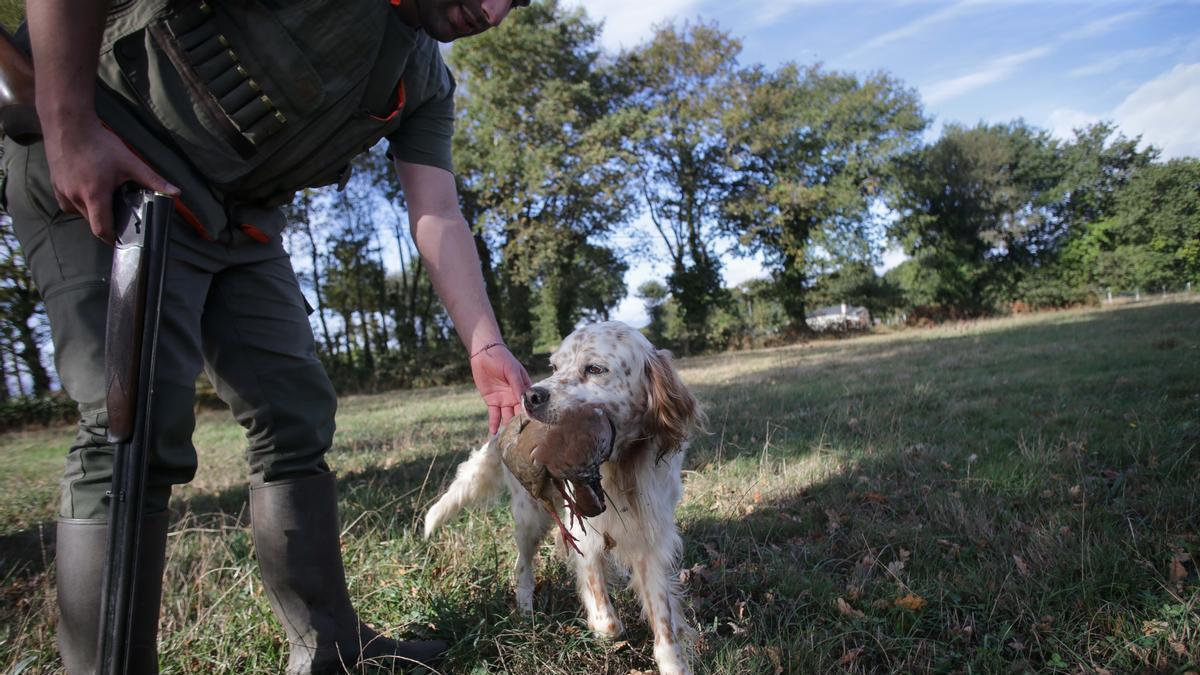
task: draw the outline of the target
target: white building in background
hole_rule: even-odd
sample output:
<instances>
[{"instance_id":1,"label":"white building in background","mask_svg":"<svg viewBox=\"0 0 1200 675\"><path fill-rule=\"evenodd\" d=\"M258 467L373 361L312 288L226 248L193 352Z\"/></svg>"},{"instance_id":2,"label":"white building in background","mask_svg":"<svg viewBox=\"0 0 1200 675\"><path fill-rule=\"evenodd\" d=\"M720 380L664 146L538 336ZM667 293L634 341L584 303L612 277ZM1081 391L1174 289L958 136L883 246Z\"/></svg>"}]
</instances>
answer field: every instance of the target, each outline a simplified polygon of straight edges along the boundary
<instances>
[{"instance_id":1,"label":"white building in background","mask_svg":"<svg viewBox=\"0 0 1200 675\"><path fill-rule=\"evenodd\" d=\"M867 308L851 306L843 303L839 306L830 306L815 310L806 314L806 323L813 331L831 331L864 330L871 327L871 317Z\"/></svg>"}]
</instances>

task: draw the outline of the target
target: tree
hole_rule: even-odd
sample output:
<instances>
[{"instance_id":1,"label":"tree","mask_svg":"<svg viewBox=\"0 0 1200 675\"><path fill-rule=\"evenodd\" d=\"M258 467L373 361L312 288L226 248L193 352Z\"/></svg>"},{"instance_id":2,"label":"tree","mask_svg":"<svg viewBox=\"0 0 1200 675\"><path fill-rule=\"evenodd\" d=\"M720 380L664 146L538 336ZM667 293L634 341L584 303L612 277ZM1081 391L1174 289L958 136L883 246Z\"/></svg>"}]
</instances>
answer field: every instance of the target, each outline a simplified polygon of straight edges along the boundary
<instances>
[{"instance_id":1,"label":"tree","mask_svg":"<svg viewBox=\"0 0 1200 675\"><path fill-rule=\"evenodd\" d=\"M637 297L643 301L646 312L649 318L649 323L643 330L649 340L654 344L660 346L665 346L665 304L669 296L669 291L662 283L655 280L648 280L639 285L636 291Z\"/></svg>"},{"instance_id":2,"label":"tree","mask_svg":"<svg viewBox=\"0 0 1200 675\"><path fill-rule=\"evenodd\" d=\"M815 306L829 306L844 303L851 305L864 307L876 318L884 317L899 308L903 303L903 297L899 286L885 278L877 275L870 263L852 262L843 265L836 270L817 279L810 292L810 298Z\"/></svg>"},{"instance_id":3,"label":"tree","mask_svg":"<svg viewBox=\"0 0 1200 675\"><path fill-rule=\"evenodd\" d=\"M899 215L889 230L919 270L906 272L911 279L920 279L933 304L944 305L970 315L989 312L997 300L1009 297L1021 273L1050 252L1047 243L1057 226L1054 216L1061 173L1058 144L1047 133L1017 121L1008 124L982 125L970 128L949 124L937 142L899 160L900 173L892 205Z\"/></svg>"},{"instance_id":4,"label":"tree","mask_svg":"<svg viewBox=\"0 0 1200 675\"><path fill-rule=\"evenodd\" d=\"M1056 189L1058 193L1054 210L1059 226L1051 232L1068 238L1072 233L1080 233L1090 224L1112 216L1118 192L1129 183L1135 174L1155 161L1160 153L1152 146L1140 151L1141 137L1127 138L1110 122L1101 122L1074 130L1074 138L1062 146L1062 174Z\"/></svg>"},{"instance_id":5,"label":"tree","mask_svg":"<svg viewBox=\"0 0 1200 675\"><path fill-rule=\"evenodd\" d=\"M778 278L780 298L793 331L806 332L805 314L809 284L823 266L838 266L844 262L871 263L877 258L881 240L871 211L894 180L892 160L916 147L925 124L916 94L885 74L860 77L787 63L776 72L757 67L743 72L738 82L738 105L731 107L727 120L732 143L731 152L739 180L726 210L726 226L745 250L762 253Z\"/></svg>"},{"instance_id":6,"label":"tree","mask_svg":"<svg viewBox=\"0 0 1200 675\"><path fill-rule=\"evenodd\" d=\"M645 131L638 143L638 174L650 219L668 252L672 266L666 282L685 328L679 345L685 354L703 347L708 315L723 298L719 259L713 245L719 220L733 181L728 165L728 146L722 121L731 103L730 93L735 79L740 43L711 24L699 24L677 29L671 25L660 29L648 45L627 55L625 67L636 84L633 100Z\"/></svg>"},{"instance_id":7,"label":"tree","mask_svg":"<svg viewBox=\"0 0 1200 675\"><path fill-rule=\"evenodd\" d=\"M0 215L0 338L4 342L0 346L5 352L5 375L9 375L19 394L25 394L26 390L22 377L27 377L30 385L28 392L35 396L44 396L51 391L50 375L42 361L42 349L49 338L44 328L45 310L18 244L12 233L12 225L7 215Z\"/></svg>"},{"instance_id":8,"label":"tree","mask_svg":"<svg viewBox=\"0 0 1200 675\"><path fill-rule=\"evenodd\" d=\"M597 41L599 27L580 10L565 11L553 0L514 13L504 26L454 46L449 59L460 80L459 116L454 148L462 210L474 232L486 266L484 277L514 353L526 358L531 352L536 315L541 312L545 337L564 337L586 311L605 313L621 298L616 294L624 268L614 264L621 256L608 245L608 234L631 217L636 198L630 186L628 137L634 132L633 119L622 109L623 85L601 61ZM611 290L589 297L582 295L579 279L584 270L589 277L608 277L600 284ZM604 300L600 307L587 307L597 299Z\"/></svg>"},{"instance_id":9,"label":"tree","mask_svg":"<svg viewBox=\"0 0 1200 675\"><path fill-rule=\"evenodd\" d=\"M1171 288L1200 283L1200 159L1177 159L1163 164L1153 164L1139 169L1124 187L1115 193L1110 217L1090 225L1085 233L1071 241L1063 255L1067 262L1087 283L1121 290Z\"/></svg>"},{"instance_id":10,"label":"tree","mask_svg":"<svg viewBox=\"0 0 1200 675\"><path fill-rule=\"evenodd\" d=\"M293 242L299 242L299 248L292 248L292 256L308 254L302 260L308 264L308 276L298 271L298 277L313 290L317 304L315 309L321 330L323 352L335 363L338 352L337 345L331 336L326 314L327 309L323 287L324 251L321 241L321 232L317 222L318 214L316 206L318 191L310 188L306 188L296 193L292 203L286 208L289 235Z\"/></svg>"}]
</instances>

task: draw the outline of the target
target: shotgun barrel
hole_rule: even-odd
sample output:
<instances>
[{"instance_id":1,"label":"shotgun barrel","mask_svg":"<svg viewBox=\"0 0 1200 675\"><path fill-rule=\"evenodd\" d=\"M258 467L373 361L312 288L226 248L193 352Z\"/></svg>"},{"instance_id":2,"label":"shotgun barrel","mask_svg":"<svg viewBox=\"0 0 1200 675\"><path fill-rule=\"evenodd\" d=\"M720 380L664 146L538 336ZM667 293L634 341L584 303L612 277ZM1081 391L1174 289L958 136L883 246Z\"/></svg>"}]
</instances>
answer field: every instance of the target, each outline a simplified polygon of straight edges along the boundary
<instances>
[{"instance_id":1,"label":"shotgun barrel","mask_svg":"<svg viewBox=\"0 0 1200 675\"><path fill-rule=\"evenodd\" d=\"M115 444L112 484L109 496L109 521L102 596L98 662L103 675L118 675L126 672L130 645L130 624L136 602L139 544L147 461L147 449L153 414L154 390L162 283L166 264L173 199L170 195L142 189L124 188L114 196L116 238L111 279L105 352L108 406L110 419L108 440Z\"/></svg>"}]
</instances>

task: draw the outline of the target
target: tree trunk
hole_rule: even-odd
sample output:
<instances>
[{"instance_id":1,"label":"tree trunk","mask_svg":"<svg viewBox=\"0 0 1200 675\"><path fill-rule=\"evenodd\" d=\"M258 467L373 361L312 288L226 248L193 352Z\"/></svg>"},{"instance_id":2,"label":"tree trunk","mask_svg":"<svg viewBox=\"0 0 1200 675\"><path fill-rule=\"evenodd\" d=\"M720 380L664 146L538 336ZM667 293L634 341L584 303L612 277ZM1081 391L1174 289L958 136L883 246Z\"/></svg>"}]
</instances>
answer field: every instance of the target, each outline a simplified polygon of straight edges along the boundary
<instances>
[{"instance_id":1,"label":"tree trunk","mask_svg":"<svg viewBox=\"0 0 1200 675\"><path fill-rule=\"evenodd\" d=\"M332 357L337 357L337 345L331 338L325 314L325 304L322 291L320 272L320 257L311 223L305 220L303 229L310 245L310 259L312 267L313 284L317 302L317 311L324 341L325 348ZM305 214L307 218L308 208L307 196L303 202L305 206Z\"/></svg>"},{"instance_id":2,"label":"tree trunk","mask_svg":"<svg viewBox=\"0 0 1200 675\"><path fill-rule=\"evenodd\" d=\"M792 335L806 336L812 333L806 321L806 275L794 256L786 255L784 262L784 268L780 271L779 280L780 301L788 320L788 330Z\"/></svg>"}]
</instances>

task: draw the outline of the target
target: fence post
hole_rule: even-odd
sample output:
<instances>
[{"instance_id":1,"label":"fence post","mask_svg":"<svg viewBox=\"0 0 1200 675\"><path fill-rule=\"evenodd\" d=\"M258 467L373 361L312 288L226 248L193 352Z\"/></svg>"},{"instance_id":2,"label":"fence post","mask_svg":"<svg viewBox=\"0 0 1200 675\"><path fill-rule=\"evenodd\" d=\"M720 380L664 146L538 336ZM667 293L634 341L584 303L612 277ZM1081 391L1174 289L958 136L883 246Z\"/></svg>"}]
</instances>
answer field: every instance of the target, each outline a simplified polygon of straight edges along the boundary
<instances>
[{"instance_id":1,"label":"fence post","mask_svg":"<svg viewBox=\"0 0 1200 675\"><path fill-rule=\"evenodd\" d=\"M1112 292L1110 287L1107 291L1107 304L1111 304L1113 301Z\"/></svg>"},{"instance_id":2,"label":"fence post","mask_svg":"<svg viewBox=\"0 0 1200 675\"><path fill-rule=\"evenodd\" d=\"M1140 296L1140 288L1136 288L1135 291L1135 301L1140 301L1141 297Z\"/></svg>"}]
</instances>

